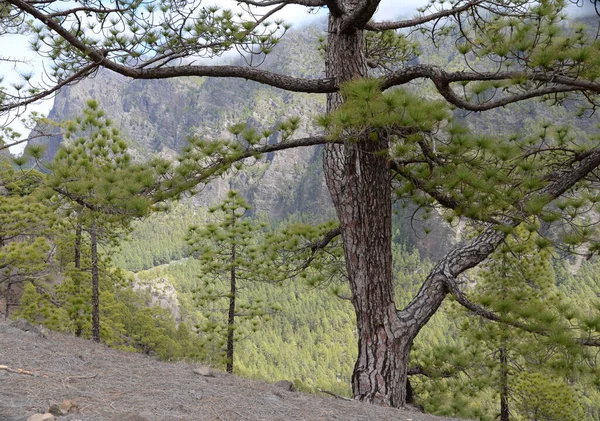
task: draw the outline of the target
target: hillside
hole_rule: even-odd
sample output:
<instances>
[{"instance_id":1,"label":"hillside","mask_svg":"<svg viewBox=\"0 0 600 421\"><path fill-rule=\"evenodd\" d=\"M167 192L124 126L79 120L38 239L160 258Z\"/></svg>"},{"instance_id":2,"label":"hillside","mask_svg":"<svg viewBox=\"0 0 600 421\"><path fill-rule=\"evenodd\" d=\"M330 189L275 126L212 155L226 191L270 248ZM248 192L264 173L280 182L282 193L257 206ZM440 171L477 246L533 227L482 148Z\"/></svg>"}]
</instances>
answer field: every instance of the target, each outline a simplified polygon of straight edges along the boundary
<instances>
[{"instance_id":1,"label":"hillside","mask_svg":"<svg viewBox=\"0 0 600 421\"><path fill-rule=\"evenodd\" d=\"M138 421L201 420L347 420L449 421L452 419L432 416L411 411L399 410L356 402L292 392L274 385L247 380L213 371L207 376L194 373L201 367L195 364L161 362L146 356L114 350L82 339L51 332L44 332L45 337L18 328L4 321L0 321L0 366L31 371L34 375L21 374L0 370L0 420L5 421L21 421L38 412L44 412L51 404L59 404L65 400L75 401L80 412L56 418L61 421L134 420Z\"/></svg>"}]
</instances>

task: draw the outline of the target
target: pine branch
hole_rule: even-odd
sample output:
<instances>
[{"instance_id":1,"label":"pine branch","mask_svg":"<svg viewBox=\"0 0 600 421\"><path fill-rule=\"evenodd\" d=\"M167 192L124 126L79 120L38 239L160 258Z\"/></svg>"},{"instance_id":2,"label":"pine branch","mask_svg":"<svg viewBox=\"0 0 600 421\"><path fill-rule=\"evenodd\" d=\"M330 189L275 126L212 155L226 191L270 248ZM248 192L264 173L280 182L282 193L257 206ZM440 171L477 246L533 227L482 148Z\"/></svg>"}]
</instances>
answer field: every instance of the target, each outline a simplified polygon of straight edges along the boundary
<instances>
[{"instance_id":1,"label":"pine branch","mask_svg":"<svg viewBox=\"0 0 600 421\"><path fill-rule=\"evenodd\" d=\"M470 1L461 6L422 16L411 19L399 21L379 22L371 22L365 26L366 30L381 32L379 31L393 30L413 27L441 19L446 17L455 16L460 13L484 3L485 0L473 0L475 1Z\"/></svg>"},{"instance_id":2,"label":"pine branch","mask_svg":"<svg viewBox=\"0 0 600 421\"><path fill-rule=\"evenodd\" d=\"M433 377L433 374L422 366L418 365L419 366L412 367L408 369L408 371L407 375L409 376L420 375L426 377ZM447 373L446 371L439 373L435 373L435 377L437 378L441 377L442 378L448 378L453 377L457 374L447 371Z\"/></svg>"},{"instance_id":3,"label":"pine branch","mask_svg":"<svg viewBox=\"0 0 600 421\"><path fill-rule=\"evenodd\" d=\"M113 62L107 55L107 51L84 42L73 33L47 14L38 9L25 0L7 0L8 3L25 12L41 22L48 28L56 33L91 61L84 69L89 72L98 67L103 67L125 76L137 79L159 79L188 76L224 77L240 78L254 81L290 91L316 93L324 93L336 91L333 79L303 79L249 67L239 66L210 66L190 65L171 67L155 67L151 68L131 67ZM48 96L51 92L44 91L35 97L39 99ZM78 78L82 77L83 70L78 72ZM53 92L59 88L52 88Z\"/></svg>"},{"instance_id":4,"label":"pine branch","mask_svg":"<svg viewBox=\"0 0 600 421\"><path fill-rule=\"evenodd\" d=\"M434 188L429 188L423 180L415 176L396 160L390 160L390 166L393 171L410 182L418 189L424 192L430 196L447 209L456 209L459 207L460 203L450 196L444 193L440 189Z\"/></svg>"},{"instance_id":5,"label":"pine branch","mask_svg":"<svg viewBox=\"0 0 600 421\"><path fill-rule=\"evenodd\" d=\"M544 336L550 336L550 333L536 326L521 322L517 320L508 320L499 316L498 314L487 308L479 304L470 301L461 289L453 289L452 292L458 303L476 315L491 321L514 327L527 332ZM600 347L600 338L595 338L591 337L585 338L579 337L573 339L574 342L581 345L595 347Z\"/></svg>"},{"instance_id":6,"label":"pine branch","mask_svg":"<svg viewBox=\"0 0 600 421\"><path fill-rule=\"evenodd\" d=\"M341 227L338 227L328 232L320 239L307 245L305 248L310 248L311 252L311 256L304 261L295 272L296 273L302 272L303 270L307 269L315 258L318 252L323 249L332 241L342 233Z\"/></svg>"},{"instance_id":7,"label":"pine branch","mask_svg":"<svg viewBox=\"0 0 600 421\"><path fill-rule=\"evenodd\" d=\"M490 256L496 248L507 236L506 230L498 230L498 224L488 224L481 234L467 244L457 246L451 251L435 266L427 277L418 293L404 309L397 312L398 317L410 328L411 334L416 335L438 309L448 293L452 293L460 298L461 286L458 281L458 276L467 270L476 266ZM498 223L508 226L515 227L528 215L525 210L525 203L532 199L543 199L548 204L573 187L590 173L600 166L600 148L595 148L588 156L581 161L577 167L565 171L555 180L539 191L523 199L522 206L517 206L518 213L506 216ZM595 346L595 340L590 338L585 344Z\"/></svg>"},{"instance_id":8,"label":"pine branch","mask_svg":"<svg viewBox=\"0 0 600 421\"><path fill-rule=\"evenodd\" d=\"M61 81L51 88L43 91L24 100L19 100L19 101L6 104L0 105L0 112L3 112L24 107L35 102L49 97L65 86L69 85L89 76L96 71L98 67L98 63L92 63L85 66L66 79ZM12 143L9 145L3 145L0 149L4 149L26 141L29 139L25 139L18 142Z\"/></svg>"},{"instance_id":9,"label":"pine branch","mask_svg":"<svg viewBox=\"0 0 600 421\"><path fill-rule=\"evenodd\" d=\"M266 7L276 5L285 5L292 4L305 6L310 7L322 7L326 6L329 2L324 0L266 0L262 1L244 0L239 0L239 3L260 7Z\"/></svg>"},{"instance_id":10,"label":"pine branch","mask_svg":"<svg viewBox=\"0 0 600 421\"><path fill-rule=\"evenodd\" d=\"M197 173L192 182L193 185L207 182L217 169L224 166L230 166L235 163L251 157L256 157L263 154L290 149L326 144L327 143L337 143L325 136L312 136L304 138L283 141L276 144L265 145L248 148L241 153L230 156L224 156L218 159L206 167L202 167Z\"/></svg>"}]
</instances>

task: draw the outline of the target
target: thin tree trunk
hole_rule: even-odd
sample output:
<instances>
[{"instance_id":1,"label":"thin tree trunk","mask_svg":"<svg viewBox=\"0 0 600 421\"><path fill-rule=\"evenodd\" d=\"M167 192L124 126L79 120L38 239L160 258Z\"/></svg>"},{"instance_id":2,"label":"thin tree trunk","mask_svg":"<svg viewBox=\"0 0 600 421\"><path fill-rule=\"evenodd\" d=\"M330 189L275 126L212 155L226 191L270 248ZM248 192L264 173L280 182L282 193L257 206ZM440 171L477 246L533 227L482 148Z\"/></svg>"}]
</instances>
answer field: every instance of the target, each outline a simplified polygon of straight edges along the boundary
<instances>
[{"instance_id":1,"label":"thin tree trunk","mask_svg":"<svg viewBox=\"0 0 600 421\"><path fill-rule=\"evenodd\" d=\"M82 231L82 227L81 223L77 223L75 234L74 255L74 262L76 270L81 268L81 247ZM81 318L82 314L79 310L75 321L75 337L81 337L83 330L83 324ZM79 277L77 277L77 289L76 294L79 295L81 294L81 287Z\"/></svg>"},{"instance_id":2,"label":"thin tree trunk","mask_svg":"<svg viewBox=\"0 0 600 421\"><path fill-rule=\"evenodd\" d=\"M510 416L508 396L509 395L508 384L508 362L506 348L504 347L500 349L500 363L501 367L500 380L501 384L500 393L500 421L510 421Z\"/></svg>"},{"instance_id":3,"label":"thin tree trunk","mask_svg":"<svg viewBox=\"0 0 600 421\"><path fill-rule=\"evenodd\" d=\"M97 242L97 230L96 223L92 222L90 230L91 252L91 264L92 286L92 339L96 342L100 342L100 331L99 308L99 274L98 265Z\"/></svg>"},{"instance_id":4,"label":"thin tree trunk","mask_svg":"<svg viewBox=\"0 0 600 421\"><path fill-rule=\"evenodd\" d=\"M231 258L232 264L230 272L230 296L228 313L227 336L227 355L226 372L233 373L234 342L235 315L236 297L236 273L235 268L236 250L235 243L231 249Z\"/></svg>"},{"instance_id":5,"label":"thin tree trunk","mask_svg":"<svg viewBox=\"0 0 600 421\"><path fill-rule=\"evenodd\" d=\"M9 316L9 304L11 289L12 283L9 281L7 285L6 292L5 301L6 299L5 304L4 319L7 320Z\"/></svg>"},{"instance_id":6,"label":"thin tree trunk","mask_svg":"<svg viewBox=\"0 0 600 421\"><path fill-rule=\"evenodd\" d=\"M75 268L80 269L81 267L81 245L82 229L82 225L78 222L75 233L74 256L74 260Z\"/></svg>"}]
</instances>

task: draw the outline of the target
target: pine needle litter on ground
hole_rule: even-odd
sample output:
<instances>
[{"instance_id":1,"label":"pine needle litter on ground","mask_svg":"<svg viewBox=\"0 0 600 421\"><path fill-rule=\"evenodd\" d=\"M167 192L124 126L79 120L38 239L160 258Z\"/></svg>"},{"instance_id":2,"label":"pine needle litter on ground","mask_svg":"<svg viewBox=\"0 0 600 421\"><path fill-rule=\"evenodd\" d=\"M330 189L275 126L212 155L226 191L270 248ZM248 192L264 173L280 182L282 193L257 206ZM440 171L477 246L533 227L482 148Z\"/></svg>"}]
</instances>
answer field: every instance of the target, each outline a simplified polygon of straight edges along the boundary
<instances>
[{"instance_id":1,"label":"pine needle litter on ground","mask_svg":"<svg viewBox=\"0 0 600 421\"><path fill-rule=\"evenodd\" d=\"M448 421L449 419L408 411L382 407L358 402L288 391L271 384L244 379L188 362L167 363L144 355L115 350L88 340L52 332L41 332L34 327L24 330L22 326L9 321L0 321L0 421L24 421L36 413L44 413L52 406L69 400L76 404L76 412L57 417L56 421L137 420L157 421L236 420L352 420Z\"/></svg>"}]
</instances>

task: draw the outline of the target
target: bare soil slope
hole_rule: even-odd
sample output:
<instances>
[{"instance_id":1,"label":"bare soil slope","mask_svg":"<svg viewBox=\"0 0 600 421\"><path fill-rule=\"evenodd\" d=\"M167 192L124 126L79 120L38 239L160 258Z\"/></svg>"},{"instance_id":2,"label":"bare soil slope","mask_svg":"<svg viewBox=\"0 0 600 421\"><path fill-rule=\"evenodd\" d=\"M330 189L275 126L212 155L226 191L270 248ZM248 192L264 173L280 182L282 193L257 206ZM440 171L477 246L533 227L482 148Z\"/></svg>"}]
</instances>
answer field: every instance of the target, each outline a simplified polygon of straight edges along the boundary
<instances>
[{"instance_id":1,"label":"bare soil slope","mask_svg":"<svg viewBox=\"0 0 600 421\"><path fill-rule=\"evenodd\" d=\"M58 417L56 421L134 420L162 421L173 420L363 420L448 421L448 419L418 413L375 406L356 402L286 391L273 385L244 379L218 372L212 378L195 373L200 366L196 364L161 362L147 356L119 351L81 339L50 332L43 335L17 327L9 322L0 321L0 366L6 366L0 372L0 421L23 421L33 414L46 411L50 405L69 400L75 401L79 409L78 413ZM28 370L31 374L15 373L17 369Z\"/></svg>"}]
</instances>

